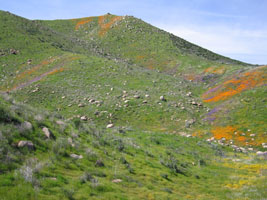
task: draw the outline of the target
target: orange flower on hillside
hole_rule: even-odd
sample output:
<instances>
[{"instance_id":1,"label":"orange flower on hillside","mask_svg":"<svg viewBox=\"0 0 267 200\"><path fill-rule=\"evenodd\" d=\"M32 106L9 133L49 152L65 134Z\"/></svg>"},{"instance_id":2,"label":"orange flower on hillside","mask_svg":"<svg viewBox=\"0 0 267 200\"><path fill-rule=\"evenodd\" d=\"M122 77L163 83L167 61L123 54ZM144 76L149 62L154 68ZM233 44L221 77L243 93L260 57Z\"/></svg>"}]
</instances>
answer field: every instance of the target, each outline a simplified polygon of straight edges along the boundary
<instances>
[{"instance_id":1,"label":"orange flower on hillside","mask_svg":"<svg viewBox=\"0 0 267 200\"><path fill-rule=\"evenodd\" d=\"M64 71L64 68L58 68L60 69L55 69L47 74L48 75L50 75L55 74L55 73Z\"/></svg>"},{"instance_id":2,"label":"orange flower on hillside","mask_svg":"<svg viewBox=\"0 0 267 200\"><path fill-rule=\"evenodd\" d=\"M234 131L235 133L237 129L235 127L229 126L225 126L227 127L216 127L212 130L211 131L215 139L219 139L224 138L228 140L232 139L234 134Z\"/></svg>"},{"instance_id":3,"label":"orange flower on hillside","mask_svg":"<svg viewBox=\"0 0 267 200\"><path fill-rule=\"evenodd\" d=\"M90 18L84 18L80 21L78 21L75 27L75 30L78 30L80 27L81 26L88 23L92 21L92 17L88 17Z\"/></svg>"},{"instance_id":4,"label":"orange flower on hillside","mask_svg":"<svg viewBox=\"0 0 267 200\"><path fill-rule=\"evenodd\" d=\"M45 65L47 65L54 62L56 59L57 58L50 58L52 59L42 61L41 63L32 68L21 73L16 76L16 79L21 79L28 75L30 75L38 70Z\"/></svg>"},{"instance_id":5,"label":"orange flower on hillside","mask_svg":"<svg viewBox=\"0 0 267 200\"><path fill-rule=\"evenodd\" d=\"M207 91L203 96L204 102L216 102L218 101L227 99L245 90L251 89L255 87L263 85L267 83L267 79L265 71L261 70L255 71L247 72L234 79L226 81L218 86Z\"/></svg>"},{"instance_id":6,"label":"orange flower on hillside","mask_svg":"<svg viewBox=\"0 0 267 200\"><path fill-rule=\"evenodd\" d=\"M100 26L99 36L104 36L109 29L110 29L111 25L112 25L117 21L121 20L123 18L120 16L115 16L110 19L106 18L109 16L107 15L103 15L105 16L100 16L98 22L98 23ZM105 22L105 20L109 20L109 22Z\"/></svg>"},{"instance_id":7,"label":"orange flower on hillside","mask_svg":"<svg viewBox=\"0 0 267 200\"><path fill-rule=\"evenodd\" d=\"M219 66L221 67L210 67L204 70L205 73L222 74L225 72L225 67L223 66Z\"/></svg>"}]
</instances>

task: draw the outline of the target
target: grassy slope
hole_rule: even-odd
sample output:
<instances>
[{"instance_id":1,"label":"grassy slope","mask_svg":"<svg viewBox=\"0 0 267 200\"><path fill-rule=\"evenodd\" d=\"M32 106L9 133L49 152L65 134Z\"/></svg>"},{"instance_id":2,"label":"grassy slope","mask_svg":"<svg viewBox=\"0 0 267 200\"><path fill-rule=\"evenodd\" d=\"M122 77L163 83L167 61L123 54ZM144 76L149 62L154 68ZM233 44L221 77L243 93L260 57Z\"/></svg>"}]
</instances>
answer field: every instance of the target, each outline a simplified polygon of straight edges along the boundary
<instances>
[{"instance_id":1,"label":"grassy slope","mask_svg":"<svg viewBox=\"0 0 267 200\"><path fill-rule=\"evenodd\" d=\"M9 96L1 96L0 103L1 119L0 123L1 129L1 172L0 176L1 182L0 192L2 199L93 199L196 199L255 199L259 199L266 195L265 189L264 176L260 170L267 168L263 160L255 159L252 154L246 155L233 153L229 148L214 144L209 144L200 140L156 132L145 132L124 127L108 130L100 129L89 123L85 123L78 120L71 122L66 121L56 114L51 113L33 109L25 105L14 102ZM25 148L18 148L13 145L20 140L29 140L33 142L36 149L32 151ZM47 140L42 132L42 127L48 127L55 137ZM26 120L34 126L31 130L23 128ZM71 153L83 155L83 159L74 159L70 157ZM101 167L95 167L96 160L101 160L105 166ZM111 183L115 179L121 179L122 183ZM59 120L64 123L57 124ZM249 190L245 187L250 186Z\"/></svg>"},{"instance_id":2,"label":"grassy slope","mask_svg":"<svg viewBox=\"0 0 267 200\"><path fill-rule=\"evenodd\" d=\"M89 41L94 41L101 47L107 56L113 56L125 60L129 63L135 64L149 69L159 71L175 76L178 83L180 82L179 77L190 81L196 84L187 84L188 89L193 90L195 97L199 98L203 97L203 93L208 92L208 88L213 88L225 82L230 81L237 78L240 73L248 73L252 70L258 72L257 76L253 77L253 75L247 80L240 83L236 83L233 87L239 87L241 83L250 85L226 100L222 99L215 103L207 102L205 106L215 109L224 107L224 112L221 108L216 114L225 117L216 117L220 123L213 123L211 134L220 126L235 126L235 129L241 133L251 129L256 135L255 142L251 141L250 133L246 133L246 138L240 142L238 138L233 137L239 145L247 143L261 146L261 143L266 142L266 138L264 130L266 127L262 120L264 113L264 106L261 102L264 97L264 83L266 83L266 69L261 67L256 68L250 65L223 57L187 42L180 38L158 29L138 19L131 17L120 17L112 15L104 15L104 16L67 20L41 21L43 23L60 32ZM250 108L238 100L246 98L247 89L253 93L257 90L259 95L254 95L251 100L249 106L254 107L254 113L253 118L243 113ZM197 135L201 135L207 129L206 125L202 131L198 125L195 130ZM260 84L254 84L257 80L259 76L263 76ZM180 89L186 91L181 85ZM205 118L209 117L209 116L201 115ZM235 101L234 103L228 103Z\"/></svg>"},{"instance_id":3,"label":"grassy slope","mask_svg":"<svg viewBox=\"0 0 267 200\"><path fill-rule=\"evenodd\" d=\"M46 109L60 114L69 120L66 130L55 124L56 119L50 119L46 113L45 125L52 129L55 134L64 138L54 143L64 143L61 150L53 150L53 145L37 146L37 151L26 155L38 157L39 162L50 163L35 175L40 182L41 192L37 194L41 199L65 197L71 198L72 192L77 199L88 198L87 193L96 199L106 198L129 199L137 197L143 199L174 199L178 196L185 199L236 199L240 198L259 199L264 196L264 166L261 160L239 154L240 162L233 162L234 155L229 149L215 145L210 145L195 138L185 138L164 133L194 133L200 135L213 133L212 130L236 123L243 129L249 129L253 132L264 129L265 125L260 122L264 119L264 107L259 103L263 100L264 90L262 84L249 88L230 98L214 102L206 102L204 107L199 108L191 104L191 101L201 102L207 96L202 96L208 89L236 77L241 71L245 72L254 68L201 50L201 57L197 56L199 48L186 43L193 48L181 47L183 41L131 17L123 19L113 16L43 22L34 22L1 12L1 49L5 56L0 56L1 90L13 90L14 97L39 109ZM1 175L3 182L1 193L5 196L12 195L6 192L8 187L18 192L22 187L25 194L34 195L31 185L15 184L22 183L23 179L14 178L14 174L12 168ZM225 117L218 115L212 126L202 119L208 114L207 107L211 109L222 105ZM33 117L29 120L34 124L34 131L27 136L38 142L41 126ZM66 141L73 131L80 134L75 148L70 147ZM1 131L5 137L9 130L14 129L14 124L3 122ZM98 130L92 127L102 127L111 122L116 125L113 131ZM81 184L79 178L86 171L95 177ZM68 157L71 152L84 155L85 159L74 161ZM98 158L104 160L106 167L98 169L93 166ZM15 90L23 84L37 77L42 79L21 89ZM8 113L13 106L2 99L1 103ZM266 141L266 136L261 131L261 136L256 138L257 144ZM79 116L86 115L90 120L85 123L80 123ZM10 47L20 51L16 56L8 53ZM177 167L189 173L189 177L177 173ZM252 117L243 114L249 108L254 110ZM88 147L95 151L96 157L86 153ZM115 184L110 181L116 178L122 179L123 183ZM15 133L14 140L23 139L20 133ZM100 104L89 103L88 99L100 100ZM167 102L158 100L161 95L166 96ZM189 91L193 93L192 97L185 96ZM21 121L29 119L22 115ZM139 99L133 98L136 94L140 95ZM77 107L82 102L85 107ZM226 111L235 108L236 112ZM192 119L197 122L190 125ZM20 168L21 162L14 168ZM246 186L251 186L251 190L247 190ZM48 150L38 151L44 147ZM230 106L229 101L236 103ZM26 63L29 58L32 63ZM130 164L120 158L125 158ZM214 174L219 177L214 180ZM194 166L191 162L198 163ZM163 174L168 174L169 179ZM252 103L246 103L248 99ZM223 153L227 157L221 157ZM191 73L193 68L195 73ZM206 164L199 160L204 160Z\"/></svg>"}]
</instances>

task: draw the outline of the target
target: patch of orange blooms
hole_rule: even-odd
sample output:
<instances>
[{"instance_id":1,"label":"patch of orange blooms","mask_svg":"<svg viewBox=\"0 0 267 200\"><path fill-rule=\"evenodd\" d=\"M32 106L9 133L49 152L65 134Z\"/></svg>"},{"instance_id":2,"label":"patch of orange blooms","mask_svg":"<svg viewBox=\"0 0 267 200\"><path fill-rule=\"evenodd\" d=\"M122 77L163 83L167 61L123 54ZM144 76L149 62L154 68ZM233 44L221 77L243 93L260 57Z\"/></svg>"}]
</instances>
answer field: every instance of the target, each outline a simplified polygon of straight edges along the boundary
<instances>
[{"instance_id":1,"label":"patch of orange blooms","mask_svg":"<svg viewBox=\"0 0 267 200\"><path fill-rule=\"evenodd\" d=\"M31 75L35 72L40 72L37 70L44 66L52 63L58 59L59 58L55 57L48 60L45 60L43 61L39 64L30 69L19 74L15 77L15 80L28 79L30 78L28 77L26 77ZM71 61L79 59L79 57L77 56L72 56L64 59L60 65L62 65L67 61ZM65 69L61 68L58 68L51 71L52 72L47 72L44 74L49 75L59 72L61 72ZM11 91L16 89L18 86L22 84L23 83L18 83L20 84L15 84L11 89L1 89L4 88L5 87L0 88L1 90ZM29 79L28 81L30 81Z\"/></svg>"},{"instance_id":2,"label":"patch of orange blooms","mask_svg":"<svg viewBox=\"0 0 267 200\"><path fill-rule=\"evenodd\" d=\"M145 56L141 55L140 55L136 57L137 60L141 60L145 58Z\"/></svg>"},{"instance_id":3,"label":"patch of orange blooms","mask_svg":"<svg viewBox=\"0 0 267 200\"><path fill-rule=\"evenodd\" d=\"M55 69L52 71L47 74L50 75L60 72L64 71L64 68L60 67L62 68L56 69Z\"/></svg>"},{"instance_id":4,"label":"patch of orange blooms","mask_svg":"<svg viewBox=\"0 0 267 200\"><path fill-rule=\"evenodd\" d=\"M249 89L266 84L267 80L266 73L263 72L265 71L260 70L258 71L247 72L236 78L235 79L229 80L221 84L217 90L213 91L215 89L213 88L211 89L203 95L204 101L205 102L216 102L218 101L227 99L245 90Z\"/></svg>"},{"instance_id":5,"label":"patch of orange blooms","mask_svg":"<svg viewBox=\"0 0 267 200\"><path fill-rule=\"evenodd\" d=\"M238 128L239 127L227 125L229 126L221 127L223 126L214 127L211 131L212 134L215 139L219 140L223 138L224 138L227 140L233 140L236 144L240 145L244 145L261 146L262 143L266 143L267 142L266 139L263 134L259 132L257 133L257 137L254 139L252 139L249 135L252 133L245 133L245 136L241 134L244 132L239 131ZM199 136L196 132L195 136Z\"/></svg>"},{"instance_id":6,"label":"patch of orange blooms","mask_svg":"<svg viewBox=\"0 0 267 200\"><path fill-rule=\"evenodd\" d=\"M75 27L75 30L78 30L80 27L81 26L88 23L92 21L92 17L88 17L90 18L84 18L80 20L82 21L78 21Z\"/></svg>"},{"instance_id":7,"label":"patch of orange blooms","mask_svg":"<svg viewBox=\"0 0 267 200\"><path fill-rule=\"evenodd\" d=\"M229 126L225 126L227 127L216 127L212 130L211 131L215 139L219 139L224 138L228 140L232 139L234 134L234 131L235 133L237 129L235 127Z\"/></svg>"},{"instance_id":8,"label":"patch of orange blooms","mask_svg":"<svg viewBox=\"0 0 267 200\"><path fill-rule=\"evenodd\" d=\"M223 66L220 67L210 67L204 70L205 73L222 74L225 72L225 67Z\"/></svg>"},{"instance_id":9,"label":"patch of orange blooms","mask_svg":"<svg viewBox=\"0 0 267 200\"><path fill-rule=\"evenodd\" d=\"M47 65L54 62L56 59L57 58L50 58L52 59L42 61L41 63L32 68L21 73L16 76L16 79L23 79L25 76L30 75L42 67L42 66Z\"/></svg>"},{"instance_id":10,"label":"patch of orange blooms","mask_svg":"<svg viewBox=\"0 0 267 200\"><path fill-rule=\"evenodd\" d=\"M110 21L105 23L105 20L108 18L105 18L109 15L103 15L105 16L100 16L98 22L98 23L100 27L99 36L104 36L109 29L110 29L111 25L115 23L115 22L120 20L123 18L120 16L115 16L108 20Z\"/></svg>"}]
</instances>

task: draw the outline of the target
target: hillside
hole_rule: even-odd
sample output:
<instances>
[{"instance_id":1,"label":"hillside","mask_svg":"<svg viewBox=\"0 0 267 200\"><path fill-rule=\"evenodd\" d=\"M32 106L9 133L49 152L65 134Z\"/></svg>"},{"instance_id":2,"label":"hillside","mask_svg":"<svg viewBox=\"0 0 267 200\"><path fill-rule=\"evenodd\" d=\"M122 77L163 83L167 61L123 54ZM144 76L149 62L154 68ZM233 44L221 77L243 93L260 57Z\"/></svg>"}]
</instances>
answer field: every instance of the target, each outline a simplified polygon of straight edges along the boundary
<instances>
[{"instance_id":1,"label":"hillside","mask_svg":"<svg viewBox=\"0 0 267 200\"><path fill-rule=\"evenodd\" d=\"M38 20L29 20L0 10L0 77L1 107L0 136L4 146L1 150L2 165L0 171L1 186L0 195L7 199L25 199L28 194L30 199L56 199L60 198L75 199L136 199L176 199L177 195L181 199L262 199L266 194L264 156L257 156L256 151L265 151L267 141L265 117L266 113L266 66L255 66L218 55L150 25L137 18L126 16L107 15L77 19L44 21ZM19 140L32 142L35 148L18 148ZM31 182L22 173L26 166L33 170ZM45 126L53 133L53 138L46 138L42 131ZM23 190L22 195L15 195L18 190ZM25 128L28 121L31 125L30 129ZM7 193L10 188L14 195ZM12 130L17 130L13 134L9 135Z\"/></svg>"}]
</instances>

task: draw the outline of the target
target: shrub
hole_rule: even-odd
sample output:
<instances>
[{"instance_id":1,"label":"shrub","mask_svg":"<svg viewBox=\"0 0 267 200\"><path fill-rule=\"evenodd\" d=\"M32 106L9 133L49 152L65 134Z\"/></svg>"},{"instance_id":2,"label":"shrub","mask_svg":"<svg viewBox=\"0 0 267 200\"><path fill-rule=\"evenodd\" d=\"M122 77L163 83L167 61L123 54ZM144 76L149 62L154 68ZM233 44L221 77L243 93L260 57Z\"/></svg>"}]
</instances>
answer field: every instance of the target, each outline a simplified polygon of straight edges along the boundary
<instances>
[{"instance_id":1,"label":"shrub","mask_svg":"<svg viewBox=\"0 0 267 200\"><path fill-rule=\"evenodd\" d=\"M93 177L89 172L85 172L80 178L80 182L83 184L87 182L92 180L93 178Z\"/></svg>"},{"instance_id":2,"label":"shrub","mask_svg":"<svg viewBox=\"0 0 267 200\"><path fill-rule=\"evenodd\" d=\"M90 161L96 161L97 157L97 154L91 149L89 148L88 147L85 151L86 158Z\"/></svg>"},{"instance_id":3,"label":"shrub","mask_svg":"<svg viewBox=\"0 0 267 200\"><path fill-rule=\"evenodd\" d=\"M188 172L186 168L187 165L183 163L179 163L177 159L174 156L170 155L168 159L161 159L160 162L161 164L170 169L171 169L172 172L181 174L185 176L188 176Z\"/></svg>"},{"instance_id":4,"label":"shrub","mask_svg":"<svg viewBox=\"0 0 267 200\"><path fill-rule=\"evenodd\" d=\"M57 156L61 156L59 155L67 157L68 155L68 149L71 147L67 139L65 138L59 138L53 145L52 149L54 154Z\"/></svg>"},{"instance_id":5,"label":"shrub","mask_svg":"<svg viewBox=\"0 0 267 200\"><path fill-rule=\"evenodd\" d=\"M33 158L30 159L25 162L25 163L19 170L20 175L24 178L25 181L30 183L35 187L39 186L39 181L38 181L36 176L40 171L43 166L43 163L38 162L38 160Z\"/></svg>"},{"instance_id":6,"label":"shrub","mask_svg":"<svg viewBox=\"0 0 267 200\"><path fill-rule=\"evenodd\" d=\"M67 188L63 189L63 193L66 198L70 200L74 200L73 194L74 196L74 190L72 189L65 189Z\"/></svg>"}]
</instances>

